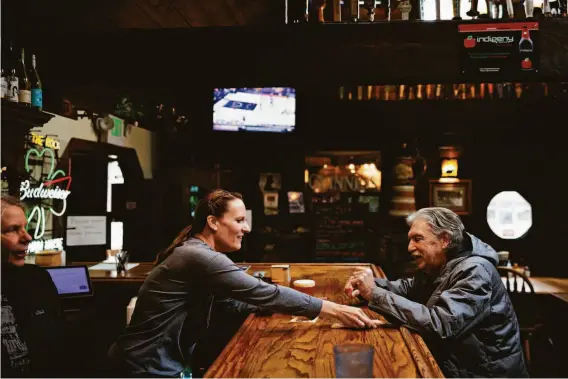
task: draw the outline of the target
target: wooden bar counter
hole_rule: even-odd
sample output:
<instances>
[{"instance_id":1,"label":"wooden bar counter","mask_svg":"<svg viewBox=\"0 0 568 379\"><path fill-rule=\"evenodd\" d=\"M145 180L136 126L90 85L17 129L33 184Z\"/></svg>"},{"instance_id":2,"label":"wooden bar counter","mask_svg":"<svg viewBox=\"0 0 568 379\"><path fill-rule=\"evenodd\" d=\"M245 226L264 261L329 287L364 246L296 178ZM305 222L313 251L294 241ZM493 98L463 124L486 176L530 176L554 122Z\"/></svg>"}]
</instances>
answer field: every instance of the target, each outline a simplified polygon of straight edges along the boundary
<instances>
[{"instance_id":1,"label":"wooden bar counter","mask_svg":"<svg viewBox=\"0 0 568 379\"><path fill-rule=\"evenodd\" d=\"M144 262L136 264L138 265L121 274L117 274L116 270L95 270L89 269L89 273L92 283L137 283L140 285L143 283L147 276L154 266L152 262ZM91 267L101 262L75 262L68 264L72 266L81 265Z\"/></svg>"},{"instance_id":2,"label":"wooden bar counter","mask_svg":"<svg viewBox=\"0 0 568 379\"><path fill-rule=\"evenodd\" d=\"M374 345L375 350L374 359L374 377L443 377L442 372L421 337L405 328L391 326L368 330L342 329L331 329L332 320L324 320L320 318L315 322L290 323L292 316L276 314L271 316L262 316L250 315L203 377L213 378L220 377L244 378L297 377L335 377L333 346L346 343L362 343ZM351 301L343 292L344 285L356 266L372 267L376 277L386 277L381 269L369 264L290 264L292 281L298 279L313 279L316 283L315 296L348 305ZM256 271L265 271L269 277L271 264L252 264L247 273L252 274ZM364 307L365 312L375 318L384 318Z\"/></svg>"}]
</instances>

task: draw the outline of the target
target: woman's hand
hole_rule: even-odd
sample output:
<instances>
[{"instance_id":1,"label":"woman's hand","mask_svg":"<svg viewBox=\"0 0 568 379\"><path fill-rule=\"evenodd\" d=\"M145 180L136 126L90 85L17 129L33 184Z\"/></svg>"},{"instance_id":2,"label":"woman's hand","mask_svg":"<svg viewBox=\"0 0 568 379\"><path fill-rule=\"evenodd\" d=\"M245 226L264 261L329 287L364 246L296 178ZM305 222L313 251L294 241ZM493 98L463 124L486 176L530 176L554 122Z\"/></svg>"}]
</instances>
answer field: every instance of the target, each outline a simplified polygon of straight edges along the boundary
<instances>
[{"instance_id":1,"label":"woman's hand","mask_svg":"<svg viewBox=\"0 0 568 379\"><path fill-rule=\"evenodd\" d=\"M337 320L346 327L357 328L375 328L382 324L383 322L379 320L373 320L366 315L361 309L349 306L337 304L329 301L324 300L320 316L324 317L327 316Z\"/></svg>"}]
</instances>

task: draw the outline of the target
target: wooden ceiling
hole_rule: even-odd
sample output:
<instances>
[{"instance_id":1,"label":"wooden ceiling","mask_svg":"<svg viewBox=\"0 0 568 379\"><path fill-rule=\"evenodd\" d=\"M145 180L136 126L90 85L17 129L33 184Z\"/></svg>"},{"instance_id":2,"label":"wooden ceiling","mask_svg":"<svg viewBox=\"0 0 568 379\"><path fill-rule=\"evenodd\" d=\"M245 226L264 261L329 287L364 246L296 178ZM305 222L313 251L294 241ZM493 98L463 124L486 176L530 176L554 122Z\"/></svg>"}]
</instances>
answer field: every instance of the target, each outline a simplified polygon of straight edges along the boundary
<instances>
[{"instance_id":1,"label":"wooden ceiling","mask_svg":"<svg viewBox=\"0 0 568 379\"><path fill-rule=\"evenodd\" d=\"M4 0L2 4L2 22L9 25L15 20L29 20L28 24L49 25L56 27L88 29L139 28L145 29L231 26L280 23L284 23L284 0L78 0Z\"/></svg>"}]
</instances>

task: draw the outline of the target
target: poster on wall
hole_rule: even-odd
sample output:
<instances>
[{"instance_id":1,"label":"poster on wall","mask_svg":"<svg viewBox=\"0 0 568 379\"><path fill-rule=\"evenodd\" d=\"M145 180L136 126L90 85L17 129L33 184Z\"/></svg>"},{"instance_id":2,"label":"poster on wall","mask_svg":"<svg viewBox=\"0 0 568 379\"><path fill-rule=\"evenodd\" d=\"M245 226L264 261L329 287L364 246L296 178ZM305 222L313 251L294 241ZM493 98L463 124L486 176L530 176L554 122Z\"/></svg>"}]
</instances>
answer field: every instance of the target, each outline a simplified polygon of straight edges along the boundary
<instances>
[{"instance_id":1,"label":"poster on wall","mask_svg":"<svg viewBox=\"0 0 568 379\"><path fill-rule=\"evenodd\" d=\"M267 215L278 215L278 204L279 196L278 192L274 192L270 191L264 193L264 214Z\"/></svg>"},{"instance_id":2,"label":"poster on wall","mask_svg":"<svg viewBox=\"0 0 568 379\"><path fill-rule=\"evenodd\" d=\"M252 230L252 210L248 209L246 211L246 220L249 227L249 230Z\"/></svg>"},{"instance_id":3,"label":"poster on wall","mask_svg":"<svg viewBox=\"0 0 568 379\"><path fill-rule=\"evenodd\" d=\"M281 173L261 173L259 180L259 188L261 192L270 191L279 191L281 188Z\"/></svg>"},{"instance_id":4,"label":"poster on wall","mask_svg":"<svg viewBox=\"0 0 568 379\"><path fill-rule=\"evenodd\" d=\"M287 194L289 205L289 212L292 213L305 213L305 207L303 193L301 192L289 191Z\"/></svg>"},{"instance_id":5,"label":"poster on wall","mask_svg":"<svg viewBox=\"0 0 568 379\"><path fill-rule=\"evenodd\" d=\"M460 70L463 75L479 78L510 76L515 77L534 74L540 70L540 60L539 23L534 21L524 22L493 23L481 24L464 24L458 25L460 52Z\"/></svg>"},{"instance_id":6,"label":"poster on wall","mask_svg":"<svg viewBox=\"0 0 568 379\"><path fill-rule=\"evenodd\" d=\"M69 246L81 246L104 245L107 243L106 234L106 216L67 216L67 229L66 244Z\"/></svg>"}]
</instances>

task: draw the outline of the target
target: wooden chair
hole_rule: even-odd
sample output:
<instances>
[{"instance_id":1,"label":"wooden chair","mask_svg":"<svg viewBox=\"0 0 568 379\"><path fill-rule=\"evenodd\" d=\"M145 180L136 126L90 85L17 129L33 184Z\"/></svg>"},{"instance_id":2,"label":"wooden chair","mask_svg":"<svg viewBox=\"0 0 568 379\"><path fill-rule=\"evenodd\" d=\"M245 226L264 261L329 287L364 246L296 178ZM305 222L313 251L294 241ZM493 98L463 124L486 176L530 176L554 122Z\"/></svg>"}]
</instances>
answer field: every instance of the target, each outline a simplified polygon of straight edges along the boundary
<instances>
[{"instance_id":1,"label":"wooden chair","mask_svg":"<svg viewBox=\"0 0 568 379\"><path fill-rule=\"evenodd\" d=\"M528 367L531 368L531 348L530 343L533 336L544 326L540 322L541 318L539 313L535 291L530 279L522 273L511 268L505 267L497 267L499 273L504 280L504 284L508 292L516 312L520 325L521 339L523 342L523 348Z\"/></svg>"},{"instance_id":2,"label":"wooden chair","mask_svg":"<svg viewBox=\"0 0 568 379\"><path fill-rule=\"evenodd\" d=\"M535 294L534 288L529 278L522 273L511 268L507 267L501 267L501 266L497 268L501 276L508 279L504 283L507 290L510 294L522 294L527 293L533 295Z\"/></svg>"}]
</instances>

